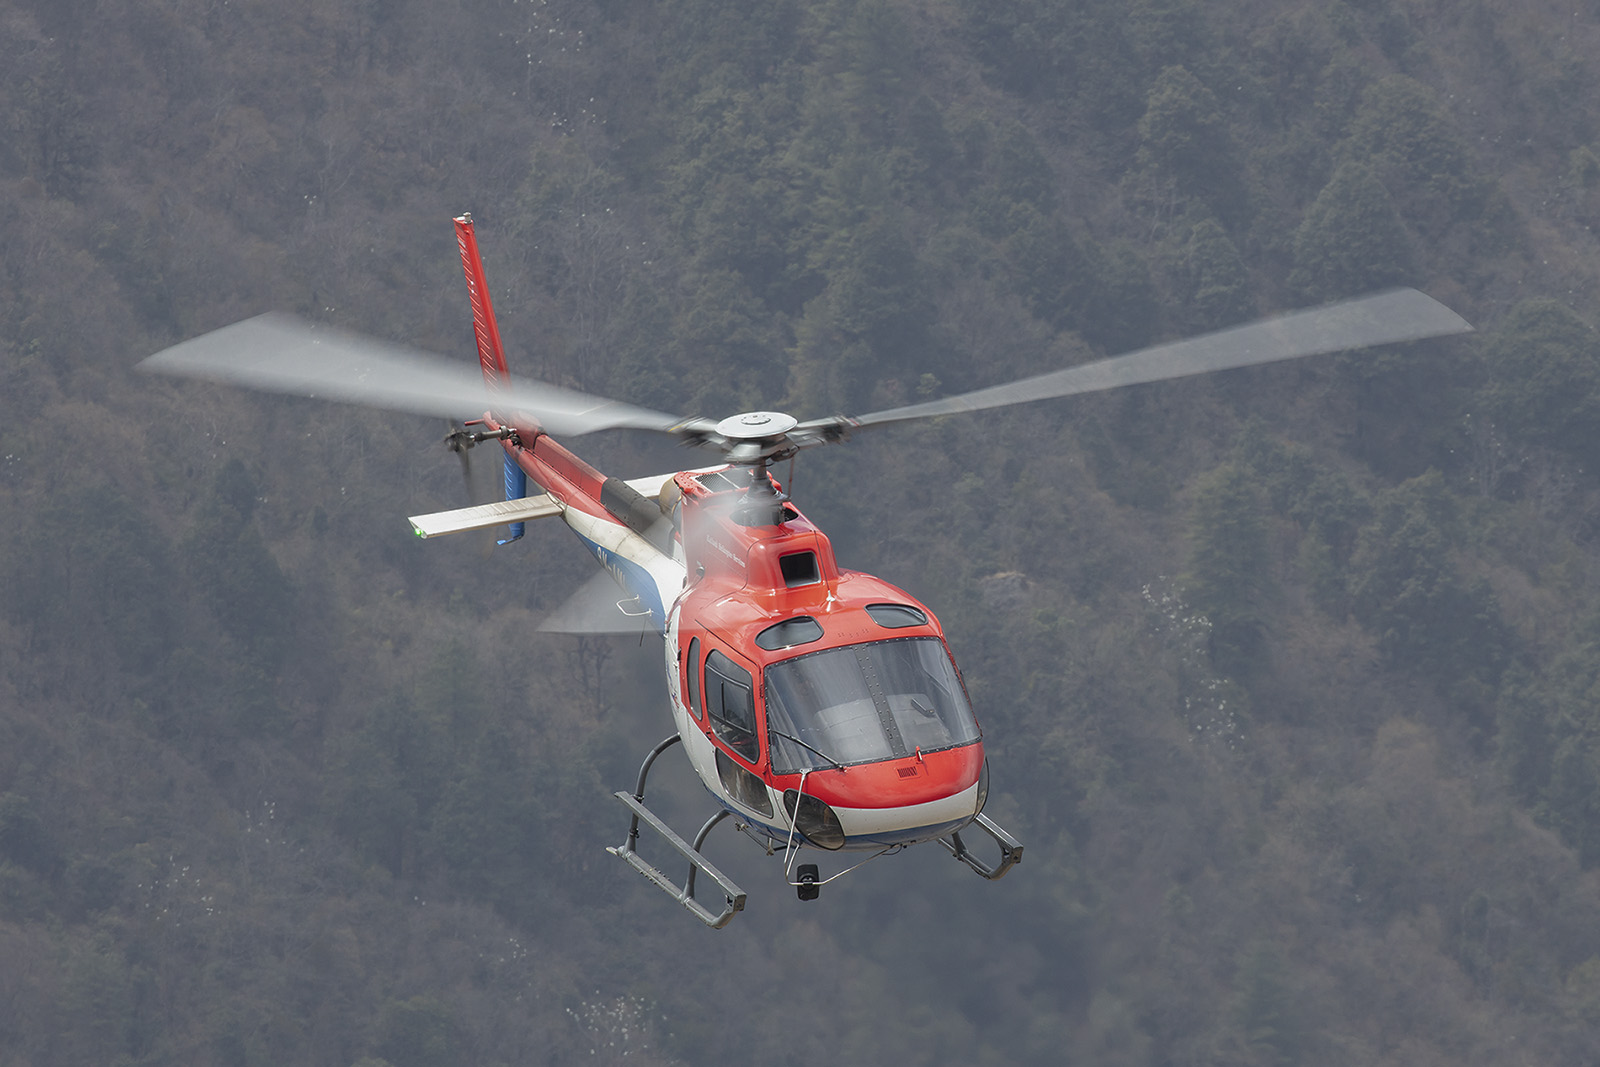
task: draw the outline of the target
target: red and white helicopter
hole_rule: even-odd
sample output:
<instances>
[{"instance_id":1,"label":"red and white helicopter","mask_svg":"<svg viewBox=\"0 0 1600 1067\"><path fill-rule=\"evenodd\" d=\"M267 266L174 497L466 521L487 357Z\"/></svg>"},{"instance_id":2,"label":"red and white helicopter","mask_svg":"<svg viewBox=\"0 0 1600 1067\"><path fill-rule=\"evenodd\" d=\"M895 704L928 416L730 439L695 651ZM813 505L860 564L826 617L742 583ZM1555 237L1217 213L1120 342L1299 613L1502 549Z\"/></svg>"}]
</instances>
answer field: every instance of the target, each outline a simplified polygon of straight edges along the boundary
<instances>
[{"instance_id":1,"label":"red and white helicopter","mask_svg":"<svg viewBox=\"0 0 1600 1067\"><path fill-rule=\"evenodd\" d=\"M630 599L617 604L619 622L661 632L674 731L645 758L634 791L614 794L633 812L626 841L612 850L714 928L726 925L745 904L746 894L701 853L708 832L725 818L785 859L786 880L811 900L822 884L816 863L796 864L802 849L882 854L934 839L985 879L1002 878L1022 857L1023 846L982 813L990 786L980 728L937 618L914 596L874 576L839 567L828 537L794 506L770 469L811 446L838 443L870 427L1319 354L1464 332L1470 324L1419 291L1402 289L1290 314L982 390L864 415L799 420L779 412L751 411L717 421L666 414L539 383L511 382L469 214L454 220L472 306L482 377L463 364L271 313L224 328L149 356L141 369L450 418L483 413L446 439L453 451L495 440L505 453L506 500L411 519L421 537L510 524L514 541L531 518L561 517ZM657 431L722 455L717 465L640 479L608 478L551 436L576 436L610 427ZM644 802L646 779L657 756L678 742L719 808L690 842L677 835ZM641 823L657 831L689 864L681 885L636 851ZM974 824L1000 848L993 866L974 854L960 835ZM721 899L708 903L696 894L701 873L715 883ZM527 496L530 479L544 492Z\"/></svg>"}]
</instances>

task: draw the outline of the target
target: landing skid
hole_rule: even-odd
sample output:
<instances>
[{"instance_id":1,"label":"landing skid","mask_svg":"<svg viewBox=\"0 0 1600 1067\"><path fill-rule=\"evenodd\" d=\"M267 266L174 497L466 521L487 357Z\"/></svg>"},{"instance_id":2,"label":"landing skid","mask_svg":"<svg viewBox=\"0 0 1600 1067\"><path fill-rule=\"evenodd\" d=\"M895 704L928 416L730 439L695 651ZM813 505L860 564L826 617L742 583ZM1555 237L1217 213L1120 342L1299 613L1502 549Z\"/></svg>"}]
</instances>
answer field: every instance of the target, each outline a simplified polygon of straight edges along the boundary
<instances>
[{"instance_id":1,"label":"landing skid","mask_svg":"<svg viewBox=\"0 0 1600 1067\"><path fill-rule=\"evenodd\" d=\"M987 833L999 847L1001 856L999 864L992 867L977 858L963 841L960 832L951 833L948 838L939 838L940 842L955 858L986 879L997 880L1001 878L1022 859L1024 847L1006 831L980 812L973 823Z\"/></svg>"},{"instance_id":2,"label":"landing skid","mask_svg":"<svg viewBox=\"0 0 1600 1067\"><path fill-rule=\"evenodd\" d=\"M657 758L682 738L675 733L662 741L644 759L634 793L619 791L612 794L629 808L632 815L624 844L606 850L621 858L714 930L724 927L744 908L747 894L699 851L713 828L732 813L722 808L703 824L690 845L644 804L645 785L650 769ZM989 835L999 848L1000 860L994 867L978 858L963 840L959 831L938 840L952 856L987 880L999 880L1022 859L1024 846L981 812L972 823ZM641 821L654 830L690 864L682 886L637 852ZM721 911L714 911L696 896L697 879L702 872L722 891ZM802 900L815 899L820 886L815 865L802 865L796 887ZM749 831L736 821L738 829Z\"/></svg>"},{"instance_id":3,"label":"landing skid","mask_svg":"<svg viewBox=\"0 0 1600 1067\"><path fill-rule=\"evenodd\" d=\"M646 758L641 768L635 793L620 791L613 794L633 812L626 841L620 846L608 848L609 852L621 858L683 905L708 926L718 930L726 925L745 905L746 893L705 858L699 851L710 831L730 813L726 809L720 810L701 827L691 846L642 803L647 775L656 757L682 739L675 733L658 744ZM636 852L641 819L649 825L689 862L687 878L681 887L670 877ZM702 871L723 893L722 911L716 913L695 897L697 876Z\"/></svg>"}]
</instances>

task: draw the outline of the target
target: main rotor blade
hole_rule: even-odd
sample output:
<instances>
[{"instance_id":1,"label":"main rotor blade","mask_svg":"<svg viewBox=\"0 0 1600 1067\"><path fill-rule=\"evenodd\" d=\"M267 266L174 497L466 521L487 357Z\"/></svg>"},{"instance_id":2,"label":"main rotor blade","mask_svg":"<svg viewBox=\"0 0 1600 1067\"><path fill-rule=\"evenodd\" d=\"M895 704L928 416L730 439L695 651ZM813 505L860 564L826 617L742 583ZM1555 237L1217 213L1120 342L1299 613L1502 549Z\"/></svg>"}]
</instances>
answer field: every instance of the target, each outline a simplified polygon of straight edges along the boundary
<instances>
[{"instance_id":1,"label":"main rotor blade","mask_svg":"<svg viewBox=\"0 0 1600 1067\"><path fill-rule=\"evenodd\" d=\"M1413 289L1400 289L1276 317L968 393L850 418L855 426L877 425L1072 395L1314 355L1471 331L1471 325L1444 305Z\"/></svg>"},{"instance_id":2,"label":"main rotor blade","mask_svg":"<svg viewBox=\"0 0 1600 1067\"><path fill-rule=\"evenodd\" d=\"M537 382L519 381L492 389L483 381L477 364L455 363L440 356L327 327L314 325L289 315L268 313L189 340L150 356L138 365L141 370L210 380L272 392L351 402L385 409L450 417L470 417L492 410L509 416L522 413L535 417L547 432L571 436L617 427L667 431L682 421L678 417Z\"/></svg>"}]
</instances>

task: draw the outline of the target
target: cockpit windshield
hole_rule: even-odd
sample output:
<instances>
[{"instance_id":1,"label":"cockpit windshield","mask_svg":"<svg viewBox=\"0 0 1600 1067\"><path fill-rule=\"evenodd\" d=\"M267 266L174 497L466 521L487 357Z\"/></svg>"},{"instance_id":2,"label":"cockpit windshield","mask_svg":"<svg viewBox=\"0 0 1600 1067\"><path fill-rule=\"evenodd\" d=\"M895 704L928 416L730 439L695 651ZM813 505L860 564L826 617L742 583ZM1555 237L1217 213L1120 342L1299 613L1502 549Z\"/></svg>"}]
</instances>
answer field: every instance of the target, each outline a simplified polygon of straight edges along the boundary
<instances>
[{"instance_id":1,"label":"cockpit windshield","mask_svg":"<svg viewBox=\"0 0 1600 1067\"><path fill-rule=\"evenodd\" d=\"M776 663L764 671L769 744L773 771L779 774L901 757L958 746L978 740L978 727L948 654L940 640L925 637L879 641L816 652Z\"/></svg>"}]
</instances>

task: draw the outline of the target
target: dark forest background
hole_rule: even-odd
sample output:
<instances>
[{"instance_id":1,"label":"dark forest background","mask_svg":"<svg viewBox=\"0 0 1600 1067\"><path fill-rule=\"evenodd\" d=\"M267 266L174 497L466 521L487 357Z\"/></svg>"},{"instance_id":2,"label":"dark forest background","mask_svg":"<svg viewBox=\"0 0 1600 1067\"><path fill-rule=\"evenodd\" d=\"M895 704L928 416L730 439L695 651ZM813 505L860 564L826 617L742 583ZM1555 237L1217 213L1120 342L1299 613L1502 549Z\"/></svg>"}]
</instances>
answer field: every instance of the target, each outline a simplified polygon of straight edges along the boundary
<instances>
[{"instance_id":1,"label":"dark forest background","mask_svg":"<svg viewBox=\"0 0 1600 1067\"><path fill-rule=\"evenodd\" d=\"M253 1065L1015 1063L1134 1067L1587 1064L1600 1060L1600 478L1600 4L1528 0L11 0L0 22L0 1065ZM779 406L805 417L941 395L1395 283L1420 286L1479 325L1475 335L883 431L800 461L794 491L848 564L908 586L943 617L991 746L994 816L1028 845L1023 865L990 886L931 846L869 864L802 905L748 841L712 838L712 855L752 893L749 912L713 934L603 850L626 830L618 790L669 725L653 646L536 634L536 622L589 574L580 548L556 526L488 554L482 540L415 541L404 517L465 502L436 422L141 377L132 365L165 345L274 307L472 360L471 322L449 217L474 211L514 371L687 415ZM595 435L580 450L625 477L704 461L628 435ZM707 813L692 783L663 770L663 801L684 829Z\"/></svg>"}]
</instances>

